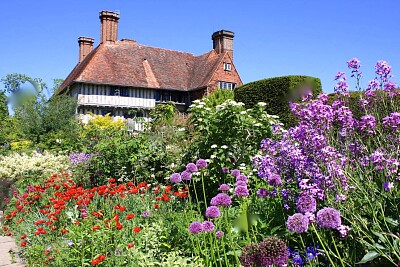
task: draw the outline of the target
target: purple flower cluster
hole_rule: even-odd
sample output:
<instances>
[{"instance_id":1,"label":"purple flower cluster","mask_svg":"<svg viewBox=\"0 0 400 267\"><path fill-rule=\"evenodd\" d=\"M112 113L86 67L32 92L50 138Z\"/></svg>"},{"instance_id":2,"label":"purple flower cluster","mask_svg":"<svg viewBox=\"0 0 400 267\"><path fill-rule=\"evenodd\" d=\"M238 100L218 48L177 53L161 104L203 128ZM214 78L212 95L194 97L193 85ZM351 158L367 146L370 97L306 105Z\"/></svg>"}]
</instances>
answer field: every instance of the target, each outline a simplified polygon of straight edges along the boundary
<instances>
[{"instance_id":1,"label":"purple flower cluster","mask_svg":"<svg viewBox=\"0 0 400 267\"><path fill-rule=\"evenodd\" d=\"M234 196L237 197L248 197L249 195L249 191L247 187L248 179L245 175L239 173L241 172L239 170L238 173L234 173L237 175L233 175L236 177L236 184L234 190Z\"/></svg>"},{"instance_id":2,"label":"purple flower cluster","mask_svg":"<svg viewBox=\"0 0 400 267\"><path fill-rule=\"evenodd\" d=\"M220 217L220 211L218 207L216 206L211 206L206 209L206 217L212 219L214 219Z\"/></svg>"},{"instance_id":3,"label":"purple flower cluster","mask_svg":"<svg viewBox=\"0 0 400 267\"><path fill-rule=\"evenodd\" d=\"M241 263L243 267L264 266L281 266L285 265L289 257L289 252L285 242L278 238L274 237L270 237L265 239L257 245L253 243L247 245L243 247L242 252L239 258Z\"/></svg>"},{"instance_id":4,"label":"purple flower cluster","mask_svg":"<svg viewBox=\"0 0 400 267\"><path fill-rule=\"evenodd\" d=\"M83 152L78 153L74 152L72 152L69 156L70 163L75 167L79 165L79 164L83 164L87 167L88 166L88 162L89 160L92 156L91 154L87 154Z\"/></svg>"},{"instance_id":5,"label":"purple flower cluster","mask_svg":"<svg viewBox=\"0 0 400 267\"><path fill-rule=\"evenodd\" d=\"M201 232L210 232L214 231L215 227L213 223L214 222L208 221L204 221L203 223L196 221L194 222L192 222L189 227L189 231L193 234L197 234Z\"/></svg>"},{"instance_id":6,"label":"purple flower cluster","mask_svg":"<svg viewBox=\"0 0 400 267\"><path fill-rule=\"evenodd\" d=\"M316 203L317 205L315 198L314 198L308 194L303 194L303 195L299 197L296 203L296 207L298 211L299 212L304 214L308 212L310 213L314 213L316 210Z\"/></svg>"},{"instance_id":7,"label":"purple flower cluster","mask_svg":"<svg viewBox=\"0 0 400 267\"><path fill-rule=\"evenodd\" d=\"M296 213L295 215L289 216L287 222L286 222L288 230L292 232L300 233L307 232L309 223L308 217L300 213Z\"/></svg>"},{"instance_id":8,"label":"purple flower cluster","mask_svg":"<svg viewBox=\"0 0 400 267\"><path fill-rule=\"evenodd\" d=\"M318 226L322 228L328 228L335 229L341 225L341 221L340 212L337 210L332 208L326 207L317 212L316 221Z\"/></svg>"},{"instance_id":9,"label":"purple flower cluster","mask_svg":"<svg viewBox=\"0 0 400 267\"><path fill-rule=\"evenodd\" d=\"M229 185L225 184L221 184L218 189L220 191L229 191L230 189Z\"/></svg>"},{"instance_id":10,"label":"purple flower cluster","mask_svg":"<svg viewBox=\"0 0 400 267\"><path fill-rule=\"evenodd\" d=\"M173 173L170 177L170 181L173 183L180 183L182 180L181 175L178 173Z\"/></svg>"},{"instance_id":11,"label":"purple flower cluster","mask_svg":"<svg viewBox=\"0 0 400 267\"><path fill-rule=\"evenodd\" d=\"M213 206L227 206L231 205L232 201L229 195L228 195L224 193L219 193L211 199L210 204Z\"/></svg>"}]
</instances>

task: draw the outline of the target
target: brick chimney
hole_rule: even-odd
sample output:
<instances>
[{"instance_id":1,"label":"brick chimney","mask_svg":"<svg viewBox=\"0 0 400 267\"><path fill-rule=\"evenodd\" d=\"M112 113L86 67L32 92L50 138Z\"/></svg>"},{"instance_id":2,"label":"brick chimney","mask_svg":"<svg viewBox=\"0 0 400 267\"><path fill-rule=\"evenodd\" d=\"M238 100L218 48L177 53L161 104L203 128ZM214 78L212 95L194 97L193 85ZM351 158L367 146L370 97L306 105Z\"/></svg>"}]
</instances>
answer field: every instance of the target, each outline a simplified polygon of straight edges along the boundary
<instances>
[{"instance_id":1,"label":"brick chimney","mask_svg":"<svg viewBox=\"0 0 400 267\"><path fill-rule=\"evenodd\" d=\"M218 54L228 52L233 60L233 43L234 33L230 31L224 30L219 30L221 31L214 32L212 35L213 44L213 48Z\"/></svg>"},{"instance_id":2,"label":"brick chimney","mask_svg":"<svg viewBox=\"0 0 400 267\"><path fill-rule=\"evenodd\" d=\"M106 42L109 41L113 42L117 41L118 35L118 27L119 13L114 12L110 11L101 11L99 15L99 16L101 23L101 30L100 43Z\"/></svg>"},{"instance_id":3,"label":"brick chimney","mask_svg":"<svg viewBox=\"0 0 400 267\"><path fill-rule=\"evenodd\" d=\"M85 37L80 37L78 38L79 48L79 63L83 61L83 60L93 49L94 40L93 38Z\"/></svg>"}]
</instances>

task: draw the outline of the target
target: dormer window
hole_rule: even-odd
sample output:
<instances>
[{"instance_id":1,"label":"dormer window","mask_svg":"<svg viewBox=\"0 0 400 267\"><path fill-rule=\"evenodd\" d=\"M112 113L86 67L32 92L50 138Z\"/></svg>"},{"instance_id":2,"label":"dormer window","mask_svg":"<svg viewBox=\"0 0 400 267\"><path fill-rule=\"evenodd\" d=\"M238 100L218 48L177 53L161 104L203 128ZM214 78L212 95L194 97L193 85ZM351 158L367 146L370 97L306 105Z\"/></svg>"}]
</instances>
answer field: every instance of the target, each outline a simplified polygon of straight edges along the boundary
<instances>
[{"instance_id":1,"label":"dormer window","mask_svg":"<svg viewBox=\"0 0 400 267\"><path fill-rule=\"evenodd\" d=\"M224 62L224 70L229 71L231 71L231 63Z\"/></svg>"}]
</instances>

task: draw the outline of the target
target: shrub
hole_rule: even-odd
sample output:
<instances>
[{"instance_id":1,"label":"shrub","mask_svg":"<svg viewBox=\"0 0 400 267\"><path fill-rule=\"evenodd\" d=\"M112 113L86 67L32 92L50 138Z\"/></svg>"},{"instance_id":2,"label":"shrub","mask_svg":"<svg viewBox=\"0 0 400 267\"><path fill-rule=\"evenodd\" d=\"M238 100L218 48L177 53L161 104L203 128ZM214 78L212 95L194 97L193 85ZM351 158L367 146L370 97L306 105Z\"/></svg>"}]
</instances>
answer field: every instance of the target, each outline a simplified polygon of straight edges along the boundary
<instances>
[{"instance_id":1,"label":"shrub","mask_svg":"<svg viewBox=\"0 0 400 267\"><path fill-rule=\"evenodd\" d=\"M248 107L252 107L259 102L264 102L267 104L265 109L268 114L277 115L279 116L281 122L286 126L293 126L297 119L290 113L289 102L296 102L301 99L301 96L311 89L314 96L322 92L320 79L307 76L281 76L283 77L278 77L261 80L249 83L239 87L234 90L234 95L235 101L242 102Z\"/></svg>"}]
</instances>

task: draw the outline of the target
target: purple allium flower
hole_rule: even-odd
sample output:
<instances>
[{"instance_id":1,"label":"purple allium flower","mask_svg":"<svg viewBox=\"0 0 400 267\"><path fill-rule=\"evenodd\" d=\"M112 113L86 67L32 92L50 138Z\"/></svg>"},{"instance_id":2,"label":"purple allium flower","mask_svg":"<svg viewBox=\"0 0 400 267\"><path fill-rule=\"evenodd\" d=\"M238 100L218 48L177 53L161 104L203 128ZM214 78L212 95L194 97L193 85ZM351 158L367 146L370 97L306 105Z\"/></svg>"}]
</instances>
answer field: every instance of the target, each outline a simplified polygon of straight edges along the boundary
<instances>
[{"instance_id":1,"label":"purple allium flower","mask_svg":"<svg viewBox=\"0 0 400 267\"><path fill-rule=\"evenodd\" d=\"M200 159L196 161L196 166L199 168L205 168L207 167L207 163L206 160L202 159Z\"/></svg>"},{"instance_id":2,"label":"purple allium flower","mask_svg":"<svg viewBox=\"0 0 400 267\"><path fill-rule=\"evenodd\" d=\"M259 188L257 191L257 197L260 198L266 198L268 195L269 194L267 189L265 188Z\"/></svg>"},{"instance_id":3,"label":"purple allium flower","mask_svg":"<svg viewBox=\"0 0 400 267\"><path fill-rule=\"evenodd\" d=\"M224 167L223 166L221 170L223 174L224 173L229 173L229 169L228 169Z\"/></svg>"},{"instance_id":4,"label":"purple allium flower","mask_svg":"<svg viewBox=\"0 0 400 267\"><path fill-rule=\"evenodd\" d=\"M170 177L170 181L173 183L178 183L182 181L181 175L178 173L173 173Z\"/></svg>"},{"instance_id":5,"label":"purple allium flower","mask_svg":"<svg viewBox=\"0 0 400 267\"><path fill-rule=\"evenodd\" d=\"M237 169L235 169L231 171L231 175L235 177L238 177L240 175L240 171Z\"/></svg>"},{"instance_id":6,"label":"purple allium flower","mask_svg":"<svg viewBox=\"0 0 400 267\"><path fill-rule=\"evenodd\" d=\"M210 232L214 231L214 227L215 229L213 222L209 221L204 221L202 225L203 227L203 231L206 232Z\"/></svg>"},{"instance_id":7,"label":"purple allium flower","mask_svg":"<svg viewBox=\"0 0 400 267\"><path fill-rule=\"evenodd\" d=\"M221 184L219 188L217 189L220 191L229 191L230 189L229 185L225 184Z\"/></svg>"},{"instance_id":8,"label":"purple allium flower","mask_svg":"<svg viewBox=\"0 0 400 267\"><path fill-rule=\"evenodd\" d=\"M231 198L227 194L223 193L220 193L211 199L210 204L213 206L229 206L232 202Z\"/></svg>"},{"instance_id":9,"label":"purple allium flower","mask_svg":"<svg viewBox=\"0 0 400 267\"><path fill-rule=\"evenodd\" d=\"M220 230L217 230L215 236L216 234L216 238L220 239L221 238L224 236L224 232Z\"/></svg>"},{"instance_id":10,"label":"purple allium flower","mask_svg":"<svg viewBox=\"0 0 400 267\"><path fill-rule=\"evenodd\" d=\"M240 174L240 175L236 177L236 182L241 181L245 182L247 184L248 183L248 179L246 175Z\"/></svg>"},{"instance_id":11,"label":"purple allium flower","mask_svg":"<svg viewBox=\"0 0 400 267\"><path fill-rule=\"evenodd\" d=\"M307 194L303 194L303 195L299 197L296 203L296 207L298 211L298 212L303 213L303 214L307 212L314 213L316 210L316 200L311 196Z\"/></svg>"},{"instance_id":12,"label":"purple allium flower","mask_svg":"<svg viewBox=\"0 0 400 267\"><path fill-rule=\"evenodd\" d=\"M268 184L274 186L278 186L282 185L282 181L280 176L277 174L273 173L272 172L268 178Z\"/></svg>"},{"instance_id":13,"label":"purple allium flower","mask_svg":"<svg viewBox=\"0 0 400 267\"><path fill-rule=\"evenodd\" d=\"M209 218L213 219L216 218L220 217L220 211L218 207L214 206L211 206L206 209L206 217Z\"/></svg>"},{"instance_id":14,"label":"purple allium flower","mask_svg":"<svg viewBox=\"0 0 400 267\"><path fill-rule=\"evenodd\" d=\"M316 220L318 225L319 226L323 228L330 228L335 229L339 226L341 225L341 220L340 213L338 210L331 208L325 207L317 212Z\"/></svg>"},{"instance_id":15,"label":"purple allium flower","mask_svg":"<svg viewBox=\"0 0 400 267\"><path fill-rule=\"evenodd\" d=\"M383 187L386 192L390 191L394 186L394 183L392 182L384 182Z\"/></svg>"},{"instance_id":16,"label":"purple allium flower","mask_svg":"<svg viewBox=\"0 0 400 267\"><path fill-rule=\"evenodd\" d=\"M141 216L145 218L148 217L152 216L151 215L151 212L149 211L144 211Z\"/></svg>"},{"instance_id":17,"label":"purple allium flower","mask_svg":"<svg viewBox=\"0 0 400 267\"><path fill-rule=\"evenodd\" d=\"M236 186L247 186L247 183L243 181L237 181L235 185Z\"/></svg>"},{"instance_id":18,"label":"purple allium flower","mask_svg":"<svg viewBox=\"0 0 400 267\"><path fill-rule=\"evenodd\" d=\"M286 224L289 231L299 233L307 232L308 228L309 221L307 217L307 216L304 215L300 213L297 213L293 215L288 217Z\"/></svg>"},{"instance_id":19,"label":"purple allium flower","mask_svg":"<svg viewBox=\"0 0 400 267\"><path fill-rule=\"evenodd\" d=\"M237 197L245 197L249 196L249 191L246 186L237 186L236 188L235 186L234 192L234 196Z\"/></svg>"},{"instance_id":20,"label":"purple allium flower","mask_svg":"<svg viewBox=\"0 0 400 267\"><path fill-rule=\"evenodd\" d=\"M191 172L191 173L199 171L198 170L198 166L197 168L196 164L192 163L190 163L186 165L186 171Z\"/></svg>"},{"instance_id":21,"label":"purple allium flower","mask_svg":"<svg viewBox=\"0 0 400 267\"><path fill-rule=\"evenodd\" d=\"M314 223L316 220L315 215L314 213L306 212L304 215L308 218L309 222L310 223Z\"/></svg>"},{"instance_id":22,"label":"purple allium flower","mask_svg":"<svg viewBox=\"0 0 400 267\"><path fill-rule=\"evenodd\" d=\"M196 222L192 222L189 227L189 231L194 234L198 234L198 233L203 231L203 227L202 223L195 221Z\"/></svg>"},{"instance_id":23,"label":"purple allium flower","mask_svg":"<svg viewBox=\"0 0 400 267\"><path fill-rule=\"evenodd\" d=\"M257 244L251 243L243 247L242 252L239 258L240 262L241 263L243 267L252 267L257 266L258 246Z\"/></svg>"},{"instance_id":24,"label":"purple allium flower","mask_svg":"<svg viewBox=\"0 0 400 267\"><path fill-rule=\"evenodd\" d=\"M289 253L286 245L284 241L278 238L274 237L270 237L259 243L258 247L257 262L259 265L256 266L269 266L273 265L280 266L284 265L288 259Z\"/></svg>"},{"instance_id":25,"label":"purple allium flower","mask_svg":"<svg viewBox=\"0 0 400 267\"><path fill-rule=\"evenodd\" d=\"M348 232L352 231L351 230L351 228L349 226L341 225L336 228L339 232L340 237L346 237L348 236Z\"/></svg>"},{"instance_id":26,"label":"purple allium flower","mask_svg":"<svg viewBox=\"0 0 400 267\"><path fill-rule=\"evenodd\" d=\"M181 174L181 179L185 181L187 181L191 180L192 176L191 172L185 170L185 172L184 170Z\"/></svg>"}]
</instances>

